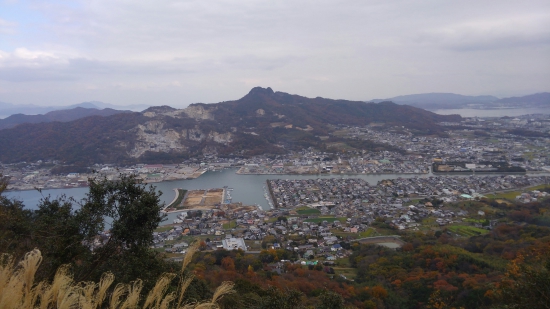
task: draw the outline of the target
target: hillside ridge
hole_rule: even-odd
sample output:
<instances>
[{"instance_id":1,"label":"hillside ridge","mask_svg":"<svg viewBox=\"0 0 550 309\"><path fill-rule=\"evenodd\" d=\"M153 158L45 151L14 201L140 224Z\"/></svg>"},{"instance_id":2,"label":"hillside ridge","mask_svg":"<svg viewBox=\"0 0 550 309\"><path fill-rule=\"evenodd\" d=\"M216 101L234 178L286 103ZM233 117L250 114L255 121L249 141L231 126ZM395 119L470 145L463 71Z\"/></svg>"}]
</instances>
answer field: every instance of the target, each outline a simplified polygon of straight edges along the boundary
<instances>
[{"instance_id":1,"label":"hillside ridge","mask_svg":"<svg viewBox=\"0 0 550 309\"><path fill-rule=\"evenodd\" d=\"M328 136L333 126L340 125L364 126L374 123L388 127L401 126L409 128L420 134L442 134L445 129L437 124L443 121L460 121L461 117L457 115L444 116L410 106L399 105L391 102L375 103L319 98L311 98L275 91L270 88L256 87L238 100L209 104L197 103L180 110L167 106L152 107L140 113L125 113L104 117L94 116L64 123L58 122L35 124L23 124L13 128L0 131L0 144L7 146L0 154L0 162L12 162L46 160L58 160L73 163L89 164L93 163L176 162L189 157L207 154L227 156L249 156L261 154L280 154L309 147L322 148L328 146L319 136Z\"/></svg>"},{"instance_id":2,"label":"hillside ridge","mask_svg":"<svg viewBox=\"0 0 550 309\"><path fill-rule=\"evenodd\" d=\"M130 111L118 110L107 108L103 109L91 108L77 107L72 109L52 111L45 114L34 115L16 114L10 116L4 119L0 119L0 130L11 128L24 123L39 123L59 121L60 122L67 122L90 116L109 116L121 113L131 112Z\"/></svg>"},{"instance_id":3,"label":"hillside ridge","mask_svg":"<svg viewBox=\"0 0 550 309\"><path fill-rule=\"evenodd\" d=\"M404 95L386 99L374 99L367 102L377 103L387 101L391 101L400 104L404 104L430 110L443 109L475 108L482 109L505 108L526 108L530 107L539 108L546 108L550 107L550 93L546 92L542 92L524 96L503 98L500 99L494 96L489 95L469 96L451 93L427 93Z\"/></svg>"}]
</instances>

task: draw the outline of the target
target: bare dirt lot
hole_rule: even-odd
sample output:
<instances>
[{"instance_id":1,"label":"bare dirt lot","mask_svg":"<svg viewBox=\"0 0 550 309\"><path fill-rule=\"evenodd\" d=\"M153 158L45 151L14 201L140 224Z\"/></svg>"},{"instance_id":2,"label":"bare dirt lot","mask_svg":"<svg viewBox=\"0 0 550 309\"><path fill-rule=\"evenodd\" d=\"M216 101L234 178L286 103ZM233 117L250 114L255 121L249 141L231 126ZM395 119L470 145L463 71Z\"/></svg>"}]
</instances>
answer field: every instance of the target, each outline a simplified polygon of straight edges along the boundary
<instances>
[{"instance_id":1,"label":"bare dirt lot","mask_svg":"<svg viewBox=\"0 0 550 309\"><path fill-rule=\"evenodd\" d=\"M219 206L222 200L223 193L223 189L211 189L207 190L193 190L189 191L186 198L183 202L184 209L211 209Z\"/></svg>"},{"instance_id":2,"label":"bare dirt lot","mask_svg":"<svg viewBox=\"0 0 550 309\"><path fill-rule=\"evenodd\" d=\"M239 203L234 203L223 205L225 206L221 208L225 211L238 212L242 211L249 212L256 210L258 210L258 207L256 206L244 205L242 203L238 202Z\"/></svg>"}]
</instances>

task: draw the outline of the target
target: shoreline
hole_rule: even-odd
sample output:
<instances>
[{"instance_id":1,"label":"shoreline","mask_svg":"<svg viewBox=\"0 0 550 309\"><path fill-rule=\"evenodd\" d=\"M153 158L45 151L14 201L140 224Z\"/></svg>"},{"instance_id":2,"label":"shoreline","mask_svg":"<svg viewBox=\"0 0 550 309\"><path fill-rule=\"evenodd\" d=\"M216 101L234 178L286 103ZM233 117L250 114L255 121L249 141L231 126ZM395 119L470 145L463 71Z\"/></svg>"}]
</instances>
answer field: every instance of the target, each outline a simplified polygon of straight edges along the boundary
<instances>
[{"instance_id":1,"label":"shoreline","mask_svg":"<svg viewBox=\"0 0 550 309\"><path fill-rule=\"evenodd\" d=\"M287 175L298 176L314 176L314 175L326 177L351 176L363 176L374 175L378 176L383 175L415 175L422 176L426 175L441 176L461 176L474 175L470 172L450 172L405 173L348 173L342 174L306 173L287 173L283 174L277 173L239 173L238 171L234 174L241 175L272 175L276 176L278 175L283 176ZM546 171L529 171L525 172L519 172L501 173L497 172L477 173L481 176L500 175L514 175L537 176L550 176L550 172ZM198 178L208 171L205 170L195 177L189 178L189 177L178 179L174 179L151 182L144 182L141 184L154 186L154 183L158 183L171 182L183 180L192 180ZM76 187L50 187L40 188L40 190L66 190L83 188L87 188L90 186L80 186ZM7 189L3 192L21 192L38 190L36 186L35 188L25 189ZM228 167L227 169L231 169L236 167Z\"/></svg>"},{"instance_id":2,"label":"shoreline","mask_svg":"<svg viewBox=\"0 0 550 309\"><path fill-rule=\"evenodd\" d=\"M161 212L169 213L165 211L167 210L166 209L170 208L178 199L180 195L180 193L179 188L174 188L173 191L175 192L175 196L173 200L162 209Z\"/></svg>"},{"instance_id":3,"label":"shoreline","mask_svg":"<svg viewBox=\"0 0 550 309\"><path fill-rule=\"evenodd\" d=\"M408 173L407 172L391 173L345 173L341 174L323 173L291 173L293 172L285 173L239 173L237 170L236 174L241 175L298 175L305 176L310 175L329 176L333 176L335 177L345 175L426 175L430 174L429 172L421 173L416 173L412 172Z\"/></svg>"},{"instance_id":4,"label":"shoreline","mask_svg":"<svg viewBox=\"0 0 550 309\"><path fill-rule=\"evenodd\" d=\"M387 174L389 175L404 174L409 175L413 174L418 175L423 175L430 174L430 169L425 172L401 172L381 173L348 173L350 172L344 173L326 173L314 172L316 173L308 172L302 173L296 172L274 173L270 172L266 173L258 173L242 172L243 167L241 167L237 170L236 174L241 175L328 175L383 175Z\"/></svg>"},{"instance_id":5,"label":"shoreline","mask_svg":"<svg viewBox=\"0 0 550 309\"><path fill-rule=\"evenodd\" d=\"M474 172L476 173L472 172L463 171L465 172L460 171L458 172L432 172L434 176L435 175L445 175L449 176L456 175L474 175L474 176L478 174L481 175L528 175L528 173L526 172Z\"/></svg>"},{"instance_id":6,"label":"shoreline","mask_svg":"<svg viewBox=\"0 0 550 309\"><path fill-rule=\"evenodd\" d=\"M194 173L190 176L179 178L174 178L163 180L142 181L141 184L148 186L149 185L154 186L155 183L168 182L184 180L190 180L197 179L208 171L202 169L200 173ZM42 190L47 190L68 189L89 188L89 184L84 186L80 186L72 187L74 186L48 187L42 187L38 189ZM8 188L3 192L15 192L30 191L37 190L38 186L33 188L25 189L14 189Z\"/></svg>"}]
</instances>

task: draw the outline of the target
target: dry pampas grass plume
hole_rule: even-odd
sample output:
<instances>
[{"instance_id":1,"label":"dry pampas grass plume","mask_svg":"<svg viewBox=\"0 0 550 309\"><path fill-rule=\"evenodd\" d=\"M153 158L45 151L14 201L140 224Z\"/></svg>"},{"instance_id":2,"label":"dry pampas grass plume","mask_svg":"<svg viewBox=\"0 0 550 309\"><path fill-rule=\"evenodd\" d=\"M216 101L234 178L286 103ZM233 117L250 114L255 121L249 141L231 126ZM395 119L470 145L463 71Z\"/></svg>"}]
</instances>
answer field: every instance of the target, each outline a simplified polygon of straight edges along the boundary
<instances>
[{"instance_id":1,"label":"dry pampas grass plume","mask_svg":"<svg viewBox=\"0 0 550 309\"><path fill-rule=\"evenodd\" d=\"M17 266L12 256L5 254L0 255L0 309L10 309L14 308L29 309L73 309L77 308L86 309L97 309L101 308L118 309L182 309L219 308L218 301L224 296L235 292L233 282L223 282L216 290L211 300L206 302L184 303L184 295L194 278L192 273L185 274L185 270L191 261L194 254L198 251L199 243L195 242L190 247L183 260L178 287L173 293L166 293L176 274L166 273L160 276L155 285L147 295L140 307L143 282L139 279L128 284L118 284L111 290L111 286L115 279L114 275L109 272L103 274L99 282L75 282L67 264L59 267L51 283L44 281L35 284L35 276L43 258L41 252L37 249L28 252Z\"/></svg>"}]
</instances>

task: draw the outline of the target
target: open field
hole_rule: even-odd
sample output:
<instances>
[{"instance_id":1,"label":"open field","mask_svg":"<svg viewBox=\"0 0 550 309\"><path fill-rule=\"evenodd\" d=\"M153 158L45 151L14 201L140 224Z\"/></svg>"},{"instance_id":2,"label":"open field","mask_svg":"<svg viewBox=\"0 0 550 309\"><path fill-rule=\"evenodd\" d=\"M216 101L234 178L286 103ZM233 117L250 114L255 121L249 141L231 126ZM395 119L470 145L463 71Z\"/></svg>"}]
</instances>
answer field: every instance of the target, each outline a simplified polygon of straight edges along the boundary
<instances>
[{"instance_id":1,"label":"open field","mask_svg":"<svg viewBox=\"0 0 550 309\"><path fill-rule=\"evenodd\" d=\"M495 201L499 203L503 203L509 205L513 205L512 203L506 200L502 199L495 199Z\"/></svg>"},{"instance_id":2,"label":"open field","mask_svg":"<svg viewBox=\"0 0 550 309\"><path fill-rule=\"evenodd\" d=\"M229 223L224 223L223 226L224 229L228 229L235 228L237 225L235 221L233 220L231 221L227 222Z\"/></svg>"},{"instance_id":3,"label":"open field","mask_svg":"<svg viewBox=\"0 0 550 309\"><path fill-rule=\"evenodd\" d=\"M449 226L448 229L454 233L459 234L459 235L468 237L480 235L488 233L488 230L483 229L470 226L460 225L455 225L453 226Z\"/></svg>"},{"instance_id":4,"label":"open field","mask_svg":"<svg viewBox=\"0 0 550 309\"><path fill-rule=\"evenodd\" d=\"M307 207L302 207L297 209L296 208L296 212L301 215L318 214L322 213L319 210Z\"/></svg>"},{"instance_id":5,"label":"open field","mask_svg":"<svg viewBox=\"0 0 550 309\"><path fill-rule=\"evenodd\" d=\"M422 226L431 227L439 227L439 225L436 221L436 218L432 217L430 217L422 219Z\"/></svg>"},{"instance_id":6,"label":"open field","mask_svg":"<svg viewBox=\"0 0 550 309\"><path fill-rule=\"evenodd\" d=\"M515 200L515 197L521 194L523 192L521 191L509 191L511 192L506 192L498 193L494 195L491 195L487 196L496 199Z\"/></svg>"},{"instance_id":7,"label":"open field","mask_svg":"<svg viewBox=\"0 0 550 309\"><path fill-rule=\"evenodd\" d=\"M209 190L192 190L187 193L187 196L183 202L182 209L211 209L217 206L221 203L223 195L223 189L211 189Z\"/></svg>"},{"instance_id":8,"label":"open field","mask_svg":"<svg viewBox=\"0 0 550 309\"><path fill-rule=\"evenodd\" d=\"M332 232L335 236L339 236L345 238L350 237L355 239L358 238L359 233L354 233L344 232L338 229L331 229L330 232Z\"/></svg>"},{"instance_id":9,"label":"open field","mask_svg":"<svg viewBox=\"0 0 550 309\"><path fill-rule=\"evenodd\" d=\"M359 237L361 238L374 236L374 235L376 231L372 228L368 228L367 230L360 233L359 232Z\"/></svg>"},{"instance_id":10,"label":"open field","mask_svg":"<svg viewBox=\"0 0 550 309\"><path fill-rule=\"evenodd\" d=\"M397 248L402 246L406 243L400 239L399 236L393 235L389 235L385 236L381 236L362 238L355 240L352 241L364 244L376 244L385 246L393 248Z\"/></svg>"},{"instance_id":11,"label":"open field","mask_svg":"<svg viewBox=\"0 0 550 309\"><path fill-rule=\"evenodd\" d=\"M156 230L155 228L155 232L163 232L171 230L174 227L171 225L167 225L165 226L159 226Z\"/></svg>"},{"instance_id":12,"label":"open field","mask_svg":"<svg viewBox=\"0 0 550 309\"><path fill-rule=\"evenodd\" d=\"M350 280L354 280L357 274L357 269L355 268L334 267L333 267L334 271L336 275L342 275L346 277L346 278Z\"/></svg>"},{"instance_id":13,"label":"open field","mask_svg":"<svg viewBox=\"0 0 550 309\"><path fill-rule=\"evenodd\" d=\"M258 209L257 206L253 205L244 205L240 202L235 202L237 203L225 204L223 205L222 209L225 210L231 210L236 212L241 211L250 212Z\"/></svg>"},{"instance_id":14,"label":"open field","mask_svg":"<svg viewBox=\"0 0 550 309\"><path fill-rule=\"evenodd\" d=\"M359 233L356 233L344 232L340 230L336 229L332 229L330 230L334 235L339 236L345 238L350 237L351 239L355 239L369 237L373 236L376 234L376 230L372 228L368 228L367 230Z\"/></svg>"},{"instance_id":15,"label":"open field","mask_svg":"<svg viewBox=\"0 0 550 309\"><path fill-rule=\"evenodd\" d=\"M335 261L335 265L336 267L347 268L351 268L351 265L348 258L342 258L340 259L336 259Z\"/></svg>"},{"instance_id":16,"label":"open field","mask_svg":"<svg viewBox=\"0 0 550 309\"><path fill-rule=\"evenodd\" d=\"M189 195L185 201L184 205L186 206L197 205L202 201L203 197L202 198L203 193L199 191L191 191L189 194Z\"/></svg>"},{"instance_id":17,"label":"open field","mask_svg":"<svg viewBox=\"0 0 550 309\"><path fill-rule=\"evenodd\" d=\"M487 195L488 198L497 199L495 200L502 199L508 200L512 201L516 199L514 198L519 195L523 192L538 190L546 188L548 188L548 185L544 184L536 186L522 189L523 190L518 190L507 192L503 192L495 194L491 194Z\"/></svg>"},{"instance_id":18,"label":"open field","mask_svg":"<svg viewBox=\"0 0 550 309\"><path fill-rule=\"evenodd\" d=\"M205 199L204 204L207 205L211 205L218 204L222 201L219 200L222 199L218 196L207 196Z\"/></svg>"},{"instance_id":19,"label":"open field","mask_svg":"<svg viewBox=\"0 0 550 309\"><path fill-rule=\"evenodd\" d=\"M485 222L485 219L479 219L469 218L465 218L467 219L462 220L466 222L481 223Z\"/></svg>"},{"instance_id":20,"label":"open field","mask_svg":"<svg viewBox=\"0 0 550 309\"><path fill-rule=\"evenodd\" d=\"M245 240L245 244L249 247L249 250L254 251L260 251L262 250L261 241L253 240Z\"/></svg>"}]
</instances>

